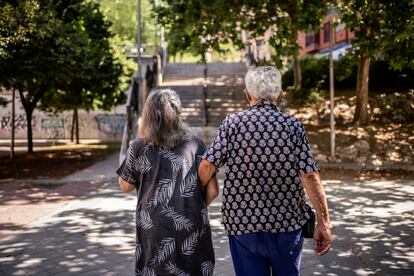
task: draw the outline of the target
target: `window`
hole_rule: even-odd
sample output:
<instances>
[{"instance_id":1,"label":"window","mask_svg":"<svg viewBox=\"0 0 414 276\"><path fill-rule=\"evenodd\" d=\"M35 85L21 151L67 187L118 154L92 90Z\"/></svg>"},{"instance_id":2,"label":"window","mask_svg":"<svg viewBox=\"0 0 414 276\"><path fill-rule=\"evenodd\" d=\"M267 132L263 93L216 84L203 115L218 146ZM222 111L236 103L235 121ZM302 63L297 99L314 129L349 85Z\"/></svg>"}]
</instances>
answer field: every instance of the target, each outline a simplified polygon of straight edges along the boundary
<instances>
[{"instance_id":1,"label":"window","mask_svg":"<svg viewBox=\"0 0 414 276\"><path fill-rule=\"evenodd\" d=\"M336 26L336 31L340 31L345 29L345 24L343 23L340 24Z\"/></svg>"},{"instance_id":2,"label":"window","mask_svg":"<svg viewBox=\"0 0 414 276\"><path fill-rule=\"evenodd\" d=\"M324 22L323 29L324 39L324 43L325 43L329 42L330 36L330 22L326 22L325 24Z\"/></svg>"},{"instance_id":3,"label":"window","mask_svg":"<svg viewBox=\"0 0 414 276\"><path fill-rule=\"evenodd\" d=\"M306 39L305 46L308 47L313 44L315 44L315 36L314 32L308 32L306 35Z\"/></svg>"}]
</instances>

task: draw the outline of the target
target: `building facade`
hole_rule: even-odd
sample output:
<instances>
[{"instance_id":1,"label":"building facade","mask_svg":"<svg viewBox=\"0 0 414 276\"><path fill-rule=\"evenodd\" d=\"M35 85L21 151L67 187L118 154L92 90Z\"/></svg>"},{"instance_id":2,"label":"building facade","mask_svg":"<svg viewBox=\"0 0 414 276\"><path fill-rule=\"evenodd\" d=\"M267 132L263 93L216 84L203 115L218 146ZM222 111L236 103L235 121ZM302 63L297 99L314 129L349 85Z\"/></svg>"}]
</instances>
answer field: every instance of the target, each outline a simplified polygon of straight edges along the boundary
<instances>
[{"instance_id":1,"label":"building facade","mask_svg":"<svg viewBox=\"0 0 414 276\"><path fill-rule=\"evenodd\" d=\"M327 56L329 53L330 27L330 16L326 16L324 19L324 23L318 31L310 31L306 33L302 32L298 33L298 43L300 47L299 55L303 57L310 55L318 54L321 56ZM351 47L351 42L355 35L348 29L346 27L344 23L342 23L334 27L333 36L333 43L334 59L338 59L340 55L344 55Z\"/></svg>"}]
</instances>

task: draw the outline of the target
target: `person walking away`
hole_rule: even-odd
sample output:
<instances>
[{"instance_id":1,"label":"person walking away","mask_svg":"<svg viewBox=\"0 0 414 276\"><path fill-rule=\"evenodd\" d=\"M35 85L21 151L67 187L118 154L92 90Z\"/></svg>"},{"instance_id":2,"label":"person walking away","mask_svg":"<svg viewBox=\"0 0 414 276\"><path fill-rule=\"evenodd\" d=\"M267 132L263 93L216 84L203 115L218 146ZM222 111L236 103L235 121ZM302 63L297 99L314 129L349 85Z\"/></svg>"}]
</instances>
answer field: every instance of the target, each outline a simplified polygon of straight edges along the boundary
<instances>
[{"instance_id":1,"label":"person walking away","mask_svg":"<svg viewBox=\"0 0 414 276\"><path fill-rule=\"evenodd\" d=\"M154 87L154 77L153 72L150 66L148 65L147 64L145 76L147 90L147 94L149 94Z\"/></svg>"},{"instance_id":2,"label":"person walking away","mask_svg":"<svg viewBox=\"0 0 414 276\"><path fill-rule=\"evenodd\" d=\"M123 192L137 191L136 226L135 275L212 275L215 261L207 209L207 205L211 203L218 194L218 185L216 177L211 177L205 182L200 182L197 171L200 160L206 149L204 143L200 138L190 135L188 130L181 121L181 106L179 98L172 89L156 90L150 94L145 104L137 139L131 142L125 159L117 172L119 176L119 184Z\"/></svg>"},{"instance_id":3,"label":"person walking away","mask_svg":"<svg viewBox=\"0 0 414 276\"><path fill-rule=\"evenodd\" d=\"M226 166L222 200L222 214L225 230L229 237L230 248L236 276L299 275L303 241L302 228L309 218L310 207L305 203L305 189L316 212L317 222L314 236L315 250L318 255L324 255L330 250L332 241L326 196L319 175L319 169L313 157L304 127L299 120L284 113L277 106L281 96L281 74L276 68L265 66L248 71L245 77L245 94L250 106L247 110L228 115L221 124L215 138L204 156L199 168L200 178L209 179L219 167Z\"/></svg>"}]
</instances>

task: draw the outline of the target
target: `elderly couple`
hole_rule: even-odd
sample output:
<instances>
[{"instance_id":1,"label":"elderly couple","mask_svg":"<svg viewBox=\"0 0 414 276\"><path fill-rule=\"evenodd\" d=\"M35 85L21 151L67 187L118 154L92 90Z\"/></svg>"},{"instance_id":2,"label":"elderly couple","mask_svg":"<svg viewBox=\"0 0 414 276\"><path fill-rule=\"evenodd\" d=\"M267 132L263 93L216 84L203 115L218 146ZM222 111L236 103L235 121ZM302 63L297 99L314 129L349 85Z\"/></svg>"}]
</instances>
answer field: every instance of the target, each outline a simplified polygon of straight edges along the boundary
<instances>
[{"instance_id":1,"label":"elderly couple","mask_svg":"<svg viewBox=\"0 0 414 276\"><path fill-rule=\"evenodd\" d=\"M313 238L315 250L318 255L325 255L330 249L332 241L326 197L304 128L300 121L280 111L277 106L281 96L281 74L275 67L258 67L245 74L245 95L250 105L246 110L228 115L221 124L214 140L207 150L201 138L191 135L182 122L180 100L175 92L167 89L153 91L146 101L137 139L130 144L126 158L118 170L120 188L125 192L137 190L135 275L212 275L215 262L211 231L209 224L207 206L218 196L219 188L216 173L219 167L226 166L222 197L222 219L229 241L234 268L237 275L255 276L276 275L299 275L303 239L302 228L309 218L309 207L305 202L305 189L316 212L317 224Z\"/></svg>"}]
</instances>

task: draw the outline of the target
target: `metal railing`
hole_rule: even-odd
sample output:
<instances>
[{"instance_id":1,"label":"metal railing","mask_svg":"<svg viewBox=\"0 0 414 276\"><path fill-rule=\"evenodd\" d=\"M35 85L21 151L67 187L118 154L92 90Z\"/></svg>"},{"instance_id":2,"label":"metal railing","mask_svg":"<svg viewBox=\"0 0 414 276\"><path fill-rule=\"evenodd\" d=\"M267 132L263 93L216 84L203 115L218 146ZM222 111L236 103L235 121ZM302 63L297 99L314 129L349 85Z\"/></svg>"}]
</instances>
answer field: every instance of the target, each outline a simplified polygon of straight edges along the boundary
<instances>
[{"instance_id":1,"label":"metal railing","mask_svg":"<svg viewBox=\"0 0 414 276\"><path fill-rule=\"evenodd\" d=\"M121 143L121 147L119 157L119 164L122 164L126 156L130 141L135 139L139 126L138 125L142 110L143 102L145 99L145 97L148 93L146 86L146 82L141 82L143 87L140 87L136 78L132 76L130 86L127 93L128 95L126 106L126 118L124 130ZM157 72L155 72L154 77L156 81L156 85L159 85L162 80L162 75L163 69L161 65L160 58L161 57L157 56Z\"/></svg>"},{"instance_id":2,"label":"metal railing","mask_svg":"<svg viewBox=\"0 0 414 276\"><path fill-rule=\"evenodd\" d=\"M128 91L128 95L126 107L126 120L123 133L119 158L119 165L120 163L121 165L125 158L129 145L131 138L134 123L136 123L136 120L137 116L134 116L132 106L133 108L134 92L134 87L135 79L131 77L131 81L130 86Z\"/></svg>"}]
</instances>

